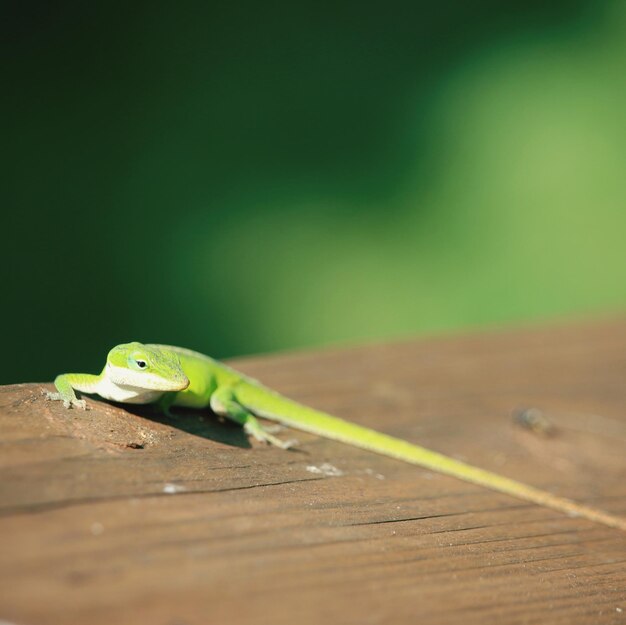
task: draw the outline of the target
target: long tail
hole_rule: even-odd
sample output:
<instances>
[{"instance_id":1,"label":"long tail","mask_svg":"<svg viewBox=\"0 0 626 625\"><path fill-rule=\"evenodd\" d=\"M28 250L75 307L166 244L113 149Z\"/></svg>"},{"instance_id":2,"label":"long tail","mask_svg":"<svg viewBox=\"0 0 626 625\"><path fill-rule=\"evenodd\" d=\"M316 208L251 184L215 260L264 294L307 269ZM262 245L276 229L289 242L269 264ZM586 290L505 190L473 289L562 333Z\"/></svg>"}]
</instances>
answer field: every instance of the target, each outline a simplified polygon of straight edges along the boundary
<instances>
[{"instance_id":1,"label":"long tail","mask_svg":"<svg viewBox=\"0 0 626 625\"><path fill-rule=\"evenodd\" d=\"M296 403L262 386L257 386L244 382L236 388L237 399L253 413L301 430L391 457L522 499L563 512L571 516L576 516L626 531L626 519L577 503L572 500L556 496L548 492L473 466L401 439L395 438Z\"/></svg>"}]
</instances>

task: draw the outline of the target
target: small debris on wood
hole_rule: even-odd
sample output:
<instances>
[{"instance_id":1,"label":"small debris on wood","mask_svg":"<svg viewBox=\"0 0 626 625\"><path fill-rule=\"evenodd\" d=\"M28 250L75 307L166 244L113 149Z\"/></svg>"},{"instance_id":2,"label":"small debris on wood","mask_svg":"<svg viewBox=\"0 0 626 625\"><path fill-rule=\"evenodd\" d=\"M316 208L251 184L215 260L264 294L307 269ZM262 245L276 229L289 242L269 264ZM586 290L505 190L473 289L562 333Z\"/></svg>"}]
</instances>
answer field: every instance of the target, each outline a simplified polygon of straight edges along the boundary
<instances>
[{"instance_id":1,"label":"small debris on wood","mask_svg":"<svg viewBox=\"0 0 626 625\"><path fill-rule=\"evenodd\" d=\"M555 432L555 427L551 420L538 408L521 408L513 411L513 419L516 425L530 431L539 436L547 437L552 436Z\"/></svg>"}]
</instances>

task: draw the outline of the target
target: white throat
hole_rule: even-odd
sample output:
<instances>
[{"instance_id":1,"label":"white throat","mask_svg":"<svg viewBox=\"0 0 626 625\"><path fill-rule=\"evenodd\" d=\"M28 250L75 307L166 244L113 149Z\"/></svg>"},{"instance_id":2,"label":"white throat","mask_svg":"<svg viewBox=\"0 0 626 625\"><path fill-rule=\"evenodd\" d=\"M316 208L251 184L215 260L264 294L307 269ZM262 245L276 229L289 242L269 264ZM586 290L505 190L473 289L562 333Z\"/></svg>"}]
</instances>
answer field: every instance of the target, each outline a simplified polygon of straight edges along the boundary
<instances>
[{"instance_id":1,"label":"white throat","mask_svg":"<svg viewBox=\"0 0 626 625\"><path fill-rule=\"evenodd\" d=\"M107 376L103 376L99 382L95 392L102 397L109 400L127 403L145 404L154 402L163 395L163 391L147 389L124 385L119 385L111 381Z\"/></svg>"}]
</instances>

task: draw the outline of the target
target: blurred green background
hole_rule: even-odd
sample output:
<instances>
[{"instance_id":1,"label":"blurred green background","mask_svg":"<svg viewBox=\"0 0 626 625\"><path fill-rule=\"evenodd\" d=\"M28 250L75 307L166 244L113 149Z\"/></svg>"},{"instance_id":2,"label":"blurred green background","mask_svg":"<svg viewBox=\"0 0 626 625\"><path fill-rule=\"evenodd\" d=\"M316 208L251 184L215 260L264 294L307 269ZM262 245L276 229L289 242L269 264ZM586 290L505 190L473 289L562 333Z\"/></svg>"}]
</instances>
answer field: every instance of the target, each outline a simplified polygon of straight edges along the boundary
<instances>
[{"instance_id":1,"label":"blurred green background","mask_svg":"<svg viewBox=\"0 0 626 625\"><path fill-rule=\"evenodd\" d=\"M619 1L390 1L383 3L352 2L14 3L3 15L1 123L3 152L2 335L1 383L51 379L62 370L97 371L111 345L130 340L175 343L219 357L453 331L472 327L561 317L605 314L625 309L626 300L626 3Z\"/></svg>"}]
</instances>

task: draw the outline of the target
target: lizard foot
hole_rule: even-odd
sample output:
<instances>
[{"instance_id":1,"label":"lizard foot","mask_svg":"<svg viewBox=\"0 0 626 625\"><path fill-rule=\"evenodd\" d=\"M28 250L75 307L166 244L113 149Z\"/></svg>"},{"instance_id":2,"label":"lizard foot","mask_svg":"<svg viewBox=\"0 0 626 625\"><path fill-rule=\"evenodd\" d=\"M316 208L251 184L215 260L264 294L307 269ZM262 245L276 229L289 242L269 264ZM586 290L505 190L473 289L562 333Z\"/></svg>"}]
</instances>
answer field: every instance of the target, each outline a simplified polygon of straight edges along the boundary
<instances>
[{"instance_id":1,"label":"lizard foot","mask_svg":"<svg viewBox=\"0 0 626 625\"><path fill-rule=\"evenodd\" d=\"M46 391L46 399L52 401L62 401L63 405L66 409L75 408L85 410L87 410L86 400L81 400L74 398L67 398L63 397L60 393L56 393L48 391Z\"/></svg>"},{"instance_id":2,"label":"lizard foot","mask_svg":"<svg viewBox=\"0 0 626 625\"><path fill-rule=\"evenodd\" d=\"M248 435L253 437L255 440L276 446L282 449L288 449L296 445L298 441L290 440L283 441L272 434L260 425L256 419L248 421L244 424L244 430Z\"/></svg>"}]
</instances>

